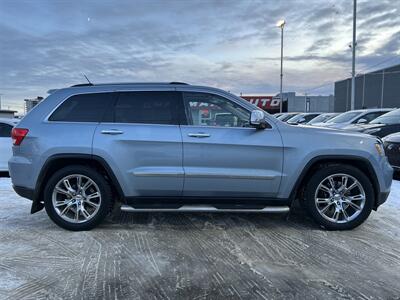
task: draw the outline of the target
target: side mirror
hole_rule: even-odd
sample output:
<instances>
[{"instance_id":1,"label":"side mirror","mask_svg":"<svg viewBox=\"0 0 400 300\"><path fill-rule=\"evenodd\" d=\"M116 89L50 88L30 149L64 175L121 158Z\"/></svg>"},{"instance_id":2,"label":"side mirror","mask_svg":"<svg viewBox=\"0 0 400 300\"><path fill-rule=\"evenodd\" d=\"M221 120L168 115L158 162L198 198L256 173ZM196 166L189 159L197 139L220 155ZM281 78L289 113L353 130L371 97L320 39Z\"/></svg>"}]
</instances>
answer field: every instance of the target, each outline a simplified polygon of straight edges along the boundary
<instances>
[{"instance_id":1,"label":"side mirror","mask_svg":"<svg viewBox=\"0 0 400 300\"><path fill-rule=\"evenodd\" d=\"M367 120L363 118L362 118L358 120L357 123L358 124L363 124L367 123Z\"/></svg>"},{"instance_id":2,"label":"side mirror","mask_svg":"<svg viewBox=\"0 0 400 300\"><path fill-rule=\"evenodd\" d=\"M256 128L260 129L264 129L267 128L267 122L265 121L265 117L263 112L259 110L254 110L251 112L250 121L250 125L251 125Z\"/></svg>"}]
</instances>

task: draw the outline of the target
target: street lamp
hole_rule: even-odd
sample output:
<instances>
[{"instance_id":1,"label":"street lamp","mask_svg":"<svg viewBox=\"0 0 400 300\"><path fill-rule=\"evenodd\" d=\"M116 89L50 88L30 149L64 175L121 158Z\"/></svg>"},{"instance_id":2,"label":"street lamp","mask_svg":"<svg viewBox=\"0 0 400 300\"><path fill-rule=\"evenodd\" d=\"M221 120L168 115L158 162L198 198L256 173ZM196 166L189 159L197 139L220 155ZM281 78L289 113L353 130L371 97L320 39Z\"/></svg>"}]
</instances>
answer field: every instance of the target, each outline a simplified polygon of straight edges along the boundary
<instances>
[{"instance_id":1,"label":"street lamp","mask_svg":"<svg viewBox=\"0 0 400 300\"><path fill-rule=\"evenodd\" d=\"M280 75L280 113L284 112L283 111L283 99L282 90L283 72L283 30L286 23L285 20L282 19L277 22L276 26L281 28L281 56Z\"/></svg>"},{"instance_id":2,"label":"street lamp","mask_svg":"<svg viewBox=\"0 0 400 300\"><path fill-rule=\"evenodd\" d=\"M355 66L356 48L356 44L357 46L356 39L356 15L357 1L355 0L353 2L353 31L352 50L352 71L351 90L351 110L355 110Z\"/></svg>"}]
</instances>

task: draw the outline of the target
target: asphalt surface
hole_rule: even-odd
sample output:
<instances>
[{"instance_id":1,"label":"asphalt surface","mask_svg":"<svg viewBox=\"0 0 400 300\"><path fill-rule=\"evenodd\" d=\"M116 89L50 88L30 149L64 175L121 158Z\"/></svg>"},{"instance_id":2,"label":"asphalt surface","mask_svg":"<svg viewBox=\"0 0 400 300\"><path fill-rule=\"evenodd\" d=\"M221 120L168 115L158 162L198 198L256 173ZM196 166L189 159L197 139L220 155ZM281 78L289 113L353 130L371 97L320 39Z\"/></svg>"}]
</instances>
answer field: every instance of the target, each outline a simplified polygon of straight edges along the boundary
<instances>
[{"instance_id":1,"label":"asphalt surface","mask_svg":"<svg viewBox=\"0 0 400 300\"><path fill-rule=\"evenodd\" d=\"M275 299L400 299L400 182L394 182L392 193L387 203L371 215L365 224L355 230L344 232L329 232L317 228L302 211L298 210L287 215L239 214L120 213L111 217L99 227L89 232L70 232L60 229L50 221L44 211L30 216L30 201L21 198L12 191L9 179L0 178L0 299Z\"/></svg>"}]
</instances>

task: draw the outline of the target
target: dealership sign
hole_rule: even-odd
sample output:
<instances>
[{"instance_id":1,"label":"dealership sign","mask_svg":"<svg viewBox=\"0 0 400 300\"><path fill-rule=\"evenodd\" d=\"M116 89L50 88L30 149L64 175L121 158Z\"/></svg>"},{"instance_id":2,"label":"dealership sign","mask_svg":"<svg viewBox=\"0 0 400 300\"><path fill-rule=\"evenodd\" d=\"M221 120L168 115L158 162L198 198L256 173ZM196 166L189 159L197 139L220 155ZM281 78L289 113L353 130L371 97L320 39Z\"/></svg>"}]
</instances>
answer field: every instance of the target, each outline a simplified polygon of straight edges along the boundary
<instances>
[{"instance_id":1,"label":"dealership sign","mask_svg":"<svg viewBox=\"0 0 400 300\"><path fill-rule=\"evenodd\" d=\"M275 96L242 96L240 97L259 107L263 109L263 110L272 111L279 110L280 106L280 98Z\"/></svg>"}]
</instances>

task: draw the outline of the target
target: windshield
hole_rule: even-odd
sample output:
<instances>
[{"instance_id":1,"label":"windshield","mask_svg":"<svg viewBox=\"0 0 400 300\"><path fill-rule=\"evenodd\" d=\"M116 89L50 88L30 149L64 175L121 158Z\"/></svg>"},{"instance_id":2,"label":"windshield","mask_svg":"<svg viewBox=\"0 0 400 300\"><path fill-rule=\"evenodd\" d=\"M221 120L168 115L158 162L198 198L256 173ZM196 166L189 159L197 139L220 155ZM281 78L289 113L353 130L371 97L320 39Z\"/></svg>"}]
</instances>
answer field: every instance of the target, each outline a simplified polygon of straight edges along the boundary
<instances>
[{"instance_id":1,"label":"windshield","mask_svg":"<svg viewBox=\"0 0 400 300\"><path fill-rule=\"evenodd\" d=\"M288 122L296 122L303 118L304 118L305 115L303 114L299 114L297 115L292 117L288 119Z\"/></svg>"},{"instance_id":2,"label":"windshield","mask_svg":"<svg viewBox=\"0 0 400 300\"><path fill-rule=\"evenodd\" d=\"M348 122L350 121L357 116L361 114L361 112L357 112L351 111L350 112L346 112L339 115L338 116L333 118L326 123L333 123L335 124Z\"/></svg>"},{"instance_id":3,"label":"windshield","mask_svg":"<svg viewBox=\"0 0 400 300\"><path fill-rule=\"evenodd\" d=\"M392 111L381 116L370 122L370 124L400 124L400 109L398 109L393 111Z\"/></svg>"},{"instance_id":4,"label":"windshield","mask_svg":"<svg viewBox=\"0 0 400 300\"><path fill-rule=\"evenodd\" d=\"M284 114L280 116L279 115L278 119L284 122L290 119L296 115L297 114Z\"/></svg>"},{"instance_id":5,"label":"windshield","mask_svg":"<svg viewBox=\"0 0 400 300\"><path fill-rule=\"evenodd\" d=\"M324 123L325 122L333 117L332 115L328 114L322 114L311 120L308 124Z\"/></svg>"}]
</instances>

